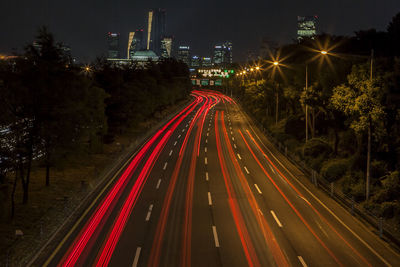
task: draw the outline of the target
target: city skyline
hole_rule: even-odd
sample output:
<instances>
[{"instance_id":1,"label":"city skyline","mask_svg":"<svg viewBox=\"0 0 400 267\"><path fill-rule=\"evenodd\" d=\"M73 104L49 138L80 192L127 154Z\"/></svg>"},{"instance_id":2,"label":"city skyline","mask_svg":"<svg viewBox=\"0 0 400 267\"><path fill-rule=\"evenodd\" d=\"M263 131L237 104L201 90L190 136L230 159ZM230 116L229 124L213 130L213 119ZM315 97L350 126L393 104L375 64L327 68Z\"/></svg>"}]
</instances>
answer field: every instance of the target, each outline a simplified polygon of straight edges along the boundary
<instances>
[{"instance_id":1,"label":"city skyline","mask_svg":"<svg viewBox=\"0 0 400 267\"><path fill-rule=\"evenodd\" d=\"M262 37L266 37L278 43L289 43L297 37L297 16L318 15L321 31L337 35L352 35L354 31L375 28L379 30L385 30L388 23L400 8L400 2L389 0L382 4L372 0L366 1L354 1L350 3L342 1L324 5L313 0L306 8L297 2L285 1L281 3L269 3L270 7L266 9L267 3L256 3L245 9L239 7L234 3L224 10L224 2L220 3L213 8L190 6L170 3L167 5L153 2L144 4L134 4L127 1L119 1L114 4L98 2L95 8L87 4L82 4L72 0L68 7L62 7L54 3L48 4L43 2L22 4L4 3L0 4L3 10L7 10L14 16L2 16L0 25L4 38L0 44L0 51L4 53L12 53L14 48L21 52L24 45L33 39L38 26L47 25L57 38L71 46L73 55L82 61L89 61L98 56L105 55L107 51L107 44L104 40L104 32L119 32L121 38L120 42L126 46L130 32L140 28L146 28L148 10L152 7L166 7L167 13L166 22L168 26L167 33L174 35L176 44L187 43L191 46L194 54L205 55L212 55L212 46L225 40L231 40L235 45L235 61L244 61L248 51L258 51L260 46ZM75 21L68 20L70 12L74 12ZM19 25L13 25L12 20L19 20ZM337 15L342 19L337 21ZM290 11L285 7L291 6ZM357 13L357 19L353 18Z\"/></svg>"}]
</instances>

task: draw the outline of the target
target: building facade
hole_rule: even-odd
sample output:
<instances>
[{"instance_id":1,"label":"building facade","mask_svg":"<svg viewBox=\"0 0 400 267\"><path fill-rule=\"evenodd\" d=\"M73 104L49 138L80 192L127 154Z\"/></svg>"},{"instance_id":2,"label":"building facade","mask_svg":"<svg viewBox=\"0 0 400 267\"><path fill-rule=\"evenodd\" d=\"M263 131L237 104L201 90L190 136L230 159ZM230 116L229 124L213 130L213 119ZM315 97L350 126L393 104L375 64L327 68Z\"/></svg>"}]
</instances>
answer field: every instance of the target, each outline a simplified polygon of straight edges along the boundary
<instances>
[{"instance_id":1,"label":"building facade","mask_svg":"<svg viewBox=\"0 0 400 267\"><path fill-rule=\"evenodd\" d=\"M127 53L128 57L126 58L132 59L134 53L138 51L145 50L145 46L144 31L143 29L139 29L134 32L130 32L129 34L128 47L128 51Z\"/></svg>"},{"instance_id":2,"label":"building facade","mask_svg":"<svg viewBox=\"0 0 400 267\"><path fill-rule=\"evenodd\" d=\"M182 45L184 46L179 46L177 55L177 59L182 61L188 65L189 67L191 62L190 53L190 47L186 45Z\"/></svg>"},{"instance_id":3,"label":"building facade","mask_svg":"<svg viewBox=\"0 0 400 267\"><path fill-rule=\"evenodd\" d=\"M153 9L149 11L148 15L147 38L147 43L146 48L147 50L151 50L154 51L159 57L161 54L161 43L162 39L166 34L166 13L165 9L157 8L159 9Z\"/></svg>"},{"instance_id":4,"label":"building facade","mask_svg":"<svg viewBox=\"0 0 400 267\"><path fill-rule=\"evenodd\" d=\"M173 38L172 36L164 36L161 40L161 52L160 54L161 58L169 58L172 56L172 52Z\"/></svg>"},{"instance_id":5,"label":"building facade","mask_svg":"<svg viewBox=\"0 0 400 267\"><path fill-rule=\"evenodd\" d=\"M317 33L318 20L318 16L298 16L297 19L297 37L298 41L300 41L304 38L313 38Z\"/></svg>"},{"instance_id":6,"label":"building facade","mask_svg":"<svg viewBox=\"0 0 400 267\"><path fill-rule=\"evenodd\" d=\"M216 66L226 66L232 64L233 60L232 52L233 48L232 43L231 41L225 41L224 43L217 45L214 46L213 64Z\"/></svg>"},{"instance_id":7,"label":"building facade","mask_svg":"<svg viewBox=\"0 0 400 267\"><path fill-rule=\"evenodd\" d=\"M108 58L113 59L121 58L120 57L120 50L119 52L120 44L119 46L120 39L120 35L121 34L117 33L108 32L107 38L108 50L108 55L107 53Z\"/></svg>"},{"instance_id":8,"label":"building facade","mask_svg":"<svg viewBox=\"0 0 400 267\"><path fill-rule=\"evenodd\" d=\"M191 65L190 65L191 67L196 69L197 68L201 67L201 59L200 57L195 55L196 56L192 56L191 59Z\"/></svg>"}]
</instances>

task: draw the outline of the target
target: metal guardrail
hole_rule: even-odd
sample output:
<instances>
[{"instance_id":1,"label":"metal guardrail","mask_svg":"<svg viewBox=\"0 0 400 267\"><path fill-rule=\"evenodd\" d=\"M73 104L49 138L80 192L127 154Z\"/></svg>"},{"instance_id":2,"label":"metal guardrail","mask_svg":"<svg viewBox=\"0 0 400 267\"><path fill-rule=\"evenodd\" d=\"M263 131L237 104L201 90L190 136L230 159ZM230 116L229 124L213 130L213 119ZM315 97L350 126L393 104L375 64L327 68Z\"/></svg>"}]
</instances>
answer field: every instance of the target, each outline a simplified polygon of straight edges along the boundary
<instances>
[{"instance_id":1,"label":"metal guardrail","mask_svg":"<svg viewBox=\"0 0 400 267\"><path fill-rule=\"evenodd\" d=\"M319 173L308 166L300 157L289 151L287 147L277 140L265 129L263 125L256 120L246 112L247 116L249 116L258 128L271 142L289 161L303 172L310 180L313 185L323 191L343 207L351 212L352 216L357 216L371 225L376 231L380 238L385 239L393 243L400 248L400 226L390 224L385 222L384 218L365 209L360 203L356 202L353 196L344 194L342 191L335 188L335 183L329 181Z\"/></svg>"}]
</instances>

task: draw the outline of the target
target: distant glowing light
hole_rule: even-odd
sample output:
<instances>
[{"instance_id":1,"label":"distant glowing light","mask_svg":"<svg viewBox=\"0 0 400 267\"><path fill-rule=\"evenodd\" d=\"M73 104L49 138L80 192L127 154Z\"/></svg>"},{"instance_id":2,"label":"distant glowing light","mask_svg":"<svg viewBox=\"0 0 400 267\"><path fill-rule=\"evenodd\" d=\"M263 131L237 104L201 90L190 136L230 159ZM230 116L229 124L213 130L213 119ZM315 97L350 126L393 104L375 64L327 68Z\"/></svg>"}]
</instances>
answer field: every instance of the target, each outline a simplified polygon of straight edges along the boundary
<instances>
[{"instance_id":1,"label":"distant glowing light","mask_svg":"<svg viewBox=\"0 0 400 267\"><path fill-rule=\"evenodd\" d=\"M320 53L324 55L326 55L328 52L326 50L322 50Z\"/></svg>"},{"instance_id":2,"label":"distant glowing light","mask_svg":"<svg viewBox=\"0 0 400 267\"><path fill-rule=\"evenodd\" d=\"M261 68L258 66L254 69L259 70Z\"/></svg>"},{"instance_id":3,"label":"distant glowing light","mask_svg":"<svg viewBox=\"0 0 400 267\"><path fill-rule=\"evenodd\" d=\"M278 61L274 61L273 64L274 66L278 66L279 64L279 62Z\"/></svg>"}]
</instances>

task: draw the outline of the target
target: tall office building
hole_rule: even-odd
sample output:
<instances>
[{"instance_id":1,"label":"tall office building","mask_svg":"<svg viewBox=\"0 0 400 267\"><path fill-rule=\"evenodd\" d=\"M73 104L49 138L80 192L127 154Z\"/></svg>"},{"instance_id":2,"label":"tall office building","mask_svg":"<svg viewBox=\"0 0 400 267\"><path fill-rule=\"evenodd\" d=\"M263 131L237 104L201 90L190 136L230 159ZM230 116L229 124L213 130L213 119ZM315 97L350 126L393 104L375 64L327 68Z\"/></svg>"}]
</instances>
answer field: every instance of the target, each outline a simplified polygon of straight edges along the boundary
<instances>
[{"instance_id":1,"label":"tall office building","mask_svg":"<svg viewBox=\"0 0 400 267\"><path fill-rule=\"evenodd\" d=\"M180 60L187 64L189 67L191 62L190 57L190 47L188 46L179 46L177 56L178 60Z\"/></svg>"},{"instance_id":2,"label":"tall office building","mask_svg":"<svg viewBox=\"0 0 400 267\"><path fill-rule=\"evenodd\" d=\"M232 64L233 62L233 51L232 42L230 41L226 41L223 45L225 51L225 55L224 62L226 64Z\"/></svg>"},{"instance_id":3,"label":"tall office building","mask_svg":"<svg viewBox=\"0 0 400 267\"><path fill-rule=\"evenodd\" d=\"M215 45L214 48L214 54L213 61L214 65L221 66L225 66L231 64L232 64L233 60L232 55L232 43L231 41L227 41L219 45Z\"/></svg>"},{"instance_id":4,"label":"tall office building","mask_svg":"<svg viewBox=\"0 0 400 267\"><path fill-rule=\"evenodd\" d=\"M107 38L108 48L108 58L113 59L119 58L120 57L119 46L119 38L120 34L118 33L114 33L108 32Z\"/></svg>"},{"instance_id":5,"label":"tall office building","mask_svg":"<svg viewBox=\"0 0 400 267\"><path fill-rule=\"evenodd\" d=\"M191 59L191 67L193 68L197 68L201 67L201 59L200 57L195 55L196 56L192 56Z\"/></svg>"},{"instance_id":6,"label":"tall office building","mask_svg":"<svg viewBox=\"0 0 400 267\"><path fill-rule=\"evenodd\" d=\"M148 16L147 40L147 47L146 45L147 50L151 50L155 52L157 55L161 55L161 41L164 36L165 36L166 32L166 24L165 13L166 15L165 9L161 9L159 8L157 9L153 9L149 11Z\"/></svg>"},{"instance_id":7,"label":"tall office building","mask_svg":"<svg viewBox=\"0 0 400 267\"><path fill-rule=\"evenodd\" d=\"M201 64L203 68L207 68L212 67L212 59L209 57L203 57L201 60Z\"/></svg>"},{"instance_id":8,"label":"tall office building","mask_svg":"<svg viewBox=\"0 0 400 267\"><path fill-rule=\"evenodd\" d=\"M144 31L143 29L139 29L134 32L130 32L129 34L128 47L128 51L127 56L128 54L128 59L132 59L133 56L136 51L146 50L145 49Z\"/></svg>"},{"instance_id":9,"label":"tall office building","mask_svg":"<svg viewBox=\"0 0 400 267\"><path fill-rule=\"evenodd\" d=\"M214 46L214 50L213 63L216 65L221 65L223 63L224 59L224 55L225 51L224 50L223 45L216 45Z\"/></svg>"},{"instance_id":10,"label":"tall office building","mask_svg":"<svg viewBox=\"0 0 400 267\"><path fill-rule=\"evenodd\" d=\"M161 40L161 54L160 54L162 58L170 58L172 54L172 49L173 37L171 36L164 36Z\"/></svg>"},{"instance_id":11,"label":"tall office building","mask_svg":"<svg viewBox=\"0 0 400 267\"><path fill-rule=\"evenodd\" d=\"M311 38L313 38L317 33L318 16L298 16L297 19L297 37L298 41L306 37Z\"/></svg>"}]
</instances>

